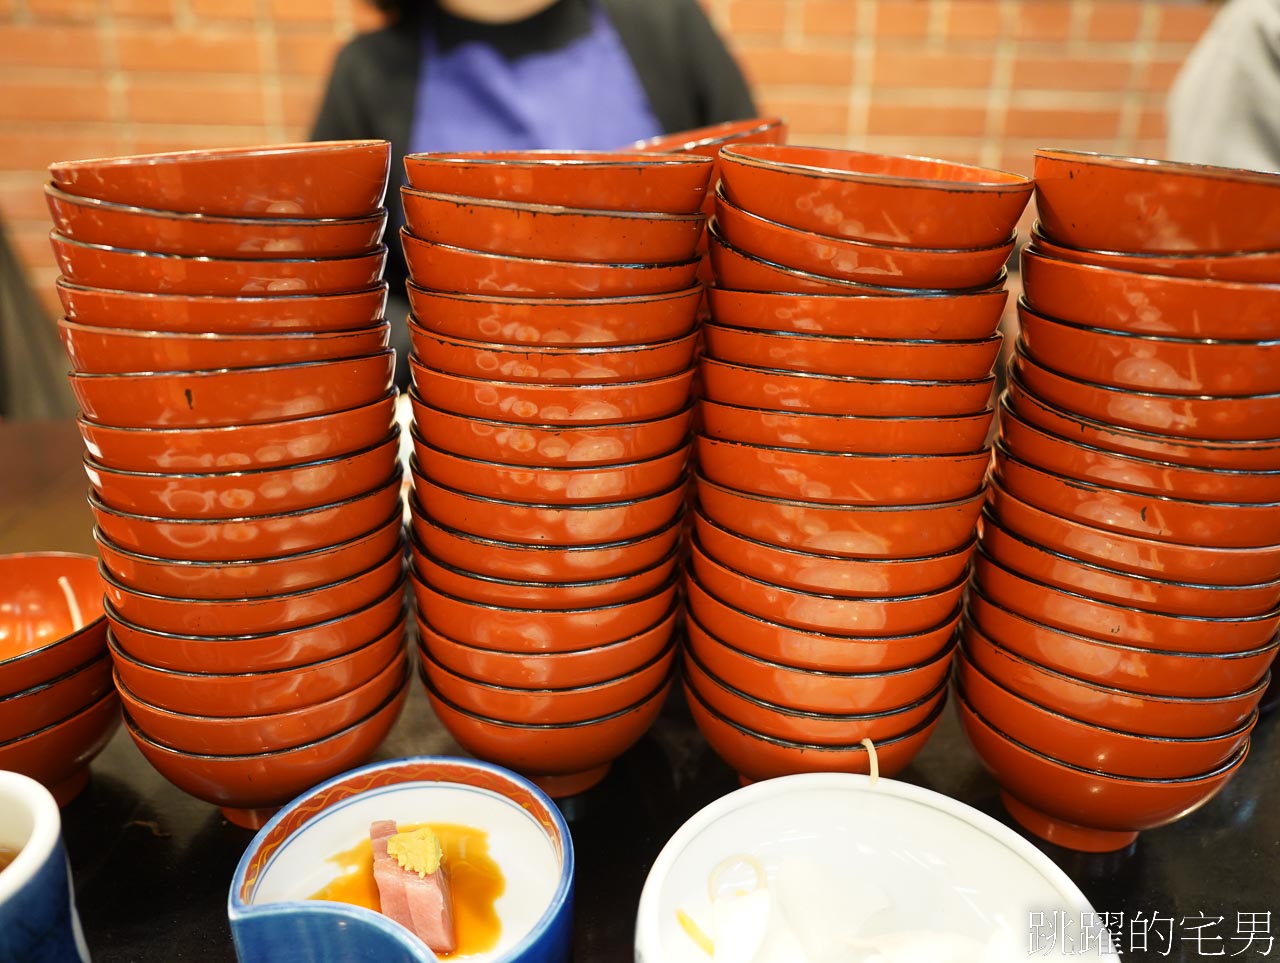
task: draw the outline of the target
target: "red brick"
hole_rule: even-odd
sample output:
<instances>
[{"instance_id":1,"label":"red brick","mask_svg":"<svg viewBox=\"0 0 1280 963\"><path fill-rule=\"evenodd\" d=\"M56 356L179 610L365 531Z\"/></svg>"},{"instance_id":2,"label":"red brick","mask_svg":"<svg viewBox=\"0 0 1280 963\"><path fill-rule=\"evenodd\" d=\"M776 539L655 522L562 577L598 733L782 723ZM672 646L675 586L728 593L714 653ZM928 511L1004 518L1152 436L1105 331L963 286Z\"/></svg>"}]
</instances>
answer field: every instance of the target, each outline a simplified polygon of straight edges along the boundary
<instances>
[{"instance_id":1,"label":"red brick","mask_svg":"<svg viewBox=\"0 0 1280 963\"><path fill-rule=\"evenodd\" d=\"M829 101L815 98L799 98L787 96L771 96L766 92L761 98L763 114L780 115L787 120L790 128L789 138L792 142L801 143L806 135L847 135L850 130L849 106L845 99L833 99Z\"/></svg>"},{"instance_id":2,"label":"red brick","mask_svg":"<svg viewBox=\"0 0 1280 963\"><path fill-rule=\"evenodd\" d=\"M1181 59L1171 61L1153 61L1146 64L1141 71L1139 82L1140 88L1149 92L1164 93L1170 89L1183 65Z\"/></svg>"},{"instance_id":3,"label":"red brick","mask_svg":"<svg viewBox=\"0 0 1280 963\"><path fill-rule=\"evenodd\" d=\"M257 0L188 0L190 10L197 19L207 20L255 21L257 17Z\"/></svg>"},{"instance_id":4,"label":"red brick","mask_svg":"<svg viewBox=\"0 0 1280 963\"><path fill-rule=\"evenodd\" d=\"M754 85L781 85L786 84L847 86L853 81L854 59L850 52L829 50L812 50L802 51L755 47L738 47L738 61Z\"/></svg>"},{"instance_id":5,"label":"red brick","mask_svg":"<svg viewBox=\"0 0 1280 963\"><path fill-rule=\"evenodd\" d=\"M53 266L55 262L53 257L49 239L50 224L45 220L37 221L15 221L6 225L6 230L16 255L21 263L28 268Z\"/></svg>"},{"instance_id":6,"label":"red brick","mask_svg":"<svg viewBox=\"0 0 1280 963\"><path fill-rule=\"evenodd\" d=\"M1167 146L1163 138L1158 140L1148 141L1141 140L1134 143L1132 151L1128 152L1131 157L1160 160L1168 159Z\"/></svg>"},{"instance_id":7,"label":"red brick","mask_svg":"<svg viewBox=\"0 0 1280 963\"><path fill-rule=\"evenodd\" d=\"M248 80L223 81L219 79L195 80L190 79L159 81L135 79L130 80L126 93L127 111L131 121L144 123L258 125L264 122L263 96L258 84Z\"/></svg>"},{"instance_id":8,"label":"red brick","mask_svg":"<svg viewBox=\"0 0 1280 963\"><path fill-rule=\"evenodd\" d=\"M1073 139L1098 139L1113 138L1118 135L1119 115L1118 110L1016 107L1008 108L1005 132L1006 137L1037 139L1047 145Z\"/></svg>"},{"instance_id":9,"label":"red brick","mask_svg":"<svg viewBox=\"0 0 1280 963\"><path fill-rule=\"evenodd\" d=\"M270 0L270 16L278 22L332 23L336 18L334 0Z\"/></svg>"},{"instance_id":10,"label":"red brick","mask_svg":"<svg viewBox=\"0 0 1280 963\"><path fill-rule=\"evenodd\" d=\"M997 165L999 169L1013 173L1029 176L1033 175L1034 159L1034 144L1015 146L1006 144L1000 155Z\"/></svg>"},{"instance_id":11,"label":"red brick","mask_svg":"<svg viewBox=\"0 0 1280 963\"><path fill-rule=\"evenodd\" d=\"M873 70L873 85L880 87L974 88L987 86L991 83L993 61L990 55L877 50Z\"/></svg>"},{"instance_id":12,"label":"red brick","mask_svg":"<svg viewBox=\"0 0 1280 963\"><path fill-rule=\"evenodd\" d=\"M999 4L993 0L952 0L947 15L947 33L950 37L972 39L990 39L1000 36L1002 32L1001 12Z\"/></svg>"},{"instance_id":13,"label":"red brick","mask_svg":"<svg viewBox=\"0 0 1280 963\"><path fill-rule=\"evenodd\" d=\"M875 31L880 36L911 38L922 38L928 35L930 14L928 0L882 0L876 5L875 20Z\"/></svg>"},{"instance_id":14,"label":"red brick","mask_svg":"<svg viewBox=\"0 0 1280 963\"><path fill-rule=\"evenodd\" d=\"M334 57L342 42L330 33L299 33L279 36L276 43L278 68L282 74L315 77L326 76L332 64Z\"/></svg>"},{"instance_id":15,"label":"red brick","mask_svg":"<svg viewBox=\"0 0 1280 963\"><path fill-rule=\"evenodd\" d=\"M1128 0L1097 0L1089 13L1084 34L1088 40L1102 42L1130 42L1136 39L1140 30L1146 5Z\"/></svg>"},{"instance_id":16,"label":"red brick","mask_svg":"<svg viewBox=\"0 0 1280 963\"><path fill-rule=\"evenodd\" d=\"M806 37L817 39L851 39L858 34L858 16L856 4L845 0L808 0L802 6L802 28Z\"/></svg>"},{"instance_id":17,"label":"red brick","mask_svg":"<svg viewBox=\"0 0 1280 963\"><path fill-rule=\"evenodd\" d=\"M1029 39L1049 41L1067 39L1070 33L1072 14L1072 4L1066 0L1028 0L1018 4L1018 19L1017 36L1021 39Z\"/></svg>"},{"instance_id":18,"label":"red brick","mask_svg":"<svg viewBox=\"0 0 1280 963\"><path fill-rule=\"evenodd\" d=\"M50 83L5 81L5 96L0 99L0 120L40 120L70 122L85 121L101 122L110 120L110 98L105 86L96 83L48 82Z\"/></svg>"},{"instance_id":19,"label":"red brick","mask_svg":"<svg viewBox=\"0 0 1280 963\"><path fill-rule=\"evenodd\" d=\"M986 126L986 108L969 106L943 106L874 102L870 108L868 118L868 133L872 135L955 137L981 136Z\"/></svg>"},{"instance_id":20,"label":"red brick","mask_svg":"<svg viewBox=\"0 0 1280 963\"><path fill-rule=\"evenodd\" d=\"M48 218L48 211L43 192L43 185L48 179L47 173L42 169L38 171L9 173L0 176L0 213L6 223L19 220L39 220Z\"/></svg>"},{"instance_id":21,"label":"red brick","mask_svg":"<svg viewBox=\"0 0 1280 963\"><path fill-rule=\"evenodd\" d=\"M1108 60L1096 58L1052 57L1021 57L1015 62L1012 82L1014 90L1085 90L1126 91L1131 85L1133 69L1128 60Z\"/></svg>"},{"instance_id":22,"label":"red brick","mask_svg":"<svg viewBox=\"0 0 1280 963\"><path fill-rule=\"evenodd\" d=\"M62 316L62 310L55 285L55 281L58 274L57 269L29 270L27 271L29 284L41 303L47 318L52 319Z\"/></svg>"},{"instance_id":23,"label":"red brick","mask_svg":"<svg viewBox=\"0 0 1280 963\"><path fill-rule=\"evenodd\" d=\"M1218 5L1206 4L1183 4L1163 3L1158 5L1160 16L1160 21L1157 32L1157 39L1162 42L1181 42L1192 43L1198 40L1218 9Z\"/></svg>"},{"instance_id":24,"label":"red brick","mask_svg":"<svg viewBox=\"0 0 1280 963\"><path fill-rule=\"evenodd\" d=\"M245 126L216 126L212 125L189 128L177 128L134 124L132 128L135 137L129 150L136 153L159 153L184 150L195 150L224 147L251 147L275 141L263 127Z\"/></svg>"},{"instance_id":25,"label":"red brick","mask_svg":"<svg viewBox=\"0 0 1280 963\"><path fill-rule=\"evenodd\" d=\"M252 32L202 29L197 31L177 31L164 27L128 27L117 30L117 49L121 67L129 71L151 71L181 73L216 73L220 74L257 73L260 68L257 39Z\"/></svg>"},{"instance_id":26,"label":"red brick","mask_svg":"<svg viewBox=\"0 0 1280 963\"><path fill-rule=\"evenodd\" d=\"M289 84L283 85L280 92L282 121L287 127L309 129L315 120L323 90L320 84L308 83L306 84Z\"/></svg>"},{"instance_id":27,"label":"red brick","mask_svg":"<svg viewBox=\"0 0 1280 963\"><path fill-rule=\"evenodd\" d=\"M63 20L90 21L96 18L100 9L100 0L26 0L26 8L33 18L40 20Z\"/></svg>"},{"instance_id":28,"label":"red brick","mask_svg":"<svg viewBox=\"0 0 1280 963\"><path fill-rule=\"evenodd\" d=\"M100 67L102 60L98 32L95 28L60 24L0 25L0 66L94 68Z\"/></svg>"},{"instance_id":29,"label":"red brick","mask_svg":"<svg viewBox=\"0 0 1280 963\"><path fill-rule=\"evenodd\" d=\"M894 155L910 154L917 157L932 158L955 163L978 164L981 153L981 141L973 138L868 137L859 147L874 153Z\"/></svg>"},{"instance_id":30,"label":"red brick","mask_svg":"<svg viewBox=\"0 0 1280 963\"><path fill-rule=\"evenodd\" d=\"M734 35L749 34L760 34L777 35L783 32L786 22L786 4L777 0L733 0L729 5L728 18L728 28Z\"/></svg>"},{"instance_id":31,"label":"red brick","mask_svg":"<svg viewBox=\"0 0 1280 963\"><path fill-rule=\"evenodd\" d=\"M166 21L173 20L172 0L110 0L110 8L115 17L149 20Z\"/></svg>"},{"instance_id":32,"label":"red brick","mask_svg":"<svg viewBox=\"0 0 1280 963\"><path fill-rule=\"evenodd\" d=\"M1142 111L1139 120L1137 136L1142 139L1158 139L1163 140L1166 136L1166 122L1165 112L1160 109L1148 109Z\"/></svg>"},{"instance_id":33,"label":"red brick","mask_svg":"<svg viewBox=\"0 0 1280 963\"><path fill-rule=\"evenodd\" d=\"M0 128L0 140L5 146L0 152L0 170L17 171L44 171L52 162L110 156L120 153L120 143L115 125L103 125L92 130L81 128L72 134L63 124L45 129L35 128L29 124L14 127Z\"/></svg>"}]
</instances>

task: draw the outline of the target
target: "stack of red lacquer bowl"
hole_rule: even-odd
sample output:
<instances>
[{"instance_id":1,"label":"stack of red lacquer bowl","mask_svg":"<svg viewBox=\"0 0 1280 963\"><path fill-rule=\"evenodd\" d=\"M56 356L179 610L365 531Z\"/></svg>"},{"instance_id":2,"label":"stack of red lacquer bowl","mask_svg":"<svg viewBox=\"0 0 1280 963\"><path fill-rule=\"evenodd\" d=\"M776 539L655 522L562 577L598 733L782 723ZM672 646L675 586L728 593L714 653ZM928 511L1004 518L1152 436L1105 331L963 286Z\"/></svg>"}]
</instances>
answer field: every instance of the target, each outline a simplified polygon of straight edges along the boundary
<instances>
[{"instance_id":1,"label":"stack of red lacquer bowl","mask_svg":"<svg viewBox=\"0 0 1280 963\"><path fill-rule=\"evenodd\" d=\"M128 730L144 755L171 781L252 826L298 792L365 759L388 732L403 703L408 671L403 645L401 476L383 274L387 143L341 142L127 157L53 165L48 195L65 317L58 326L71 361L105 585L111 649Z\"/></svg>"},{"instance_id":2,"label":"stack of red lacquer bowl","mask_svg":"<svg viewBox=\"0 0 1280 963\"><path fill-rule=\"evenodd\" d=\"M1029 178L957 164L801 147L736 145L723 148L710 248L717 286L710 292L711 322L704 326L702 433L696 442L698 504L688 580L687 696L695 719L715 749L747 780L815 770L868 771L866 739L874 743L881 773L901 770L922 747L944 710L954 634L988 468L993 367L999 351L1005 261L1013 247L1015 224L1031 193Z\"/></svg>"},{"instance_id":3,"label":"stack of red lacquer bowl","mask_svg":"<svg viewBox=\"0 0 1280 963\"><path fill-rule=\"evenodd\" d=\"M611 761L649 728L670 685L681 523L687 468L700 286L694 283L710 159L689 155L527 153L411 155L406 161L404 246L410 274L413 405L413 567L424 683L437 716L465 749L533 777L553 796L579 792L602 778Z\"/></svg>"},{"instance_id":4,"label":"stack of red lacquer bowl","mask_svg":"<svg viewBox=\"0 0 1280 963\"><path fill-rule=\"evenodd\" d=\"M1001 785L1009 812L1029 830L1068 847L1102 852L1127 846L1144 829L1166 824L1209 800L1242 764L1275 651L1280 597L1280 345L1280 272L1280 176L1058 151L1040 151L1035 164L1040 225L1023 261L1025 299L1019 307L1021 334L1000 416L1001 430L958 674L961 716L978 752Z\"/></svg>"}]
</instances>

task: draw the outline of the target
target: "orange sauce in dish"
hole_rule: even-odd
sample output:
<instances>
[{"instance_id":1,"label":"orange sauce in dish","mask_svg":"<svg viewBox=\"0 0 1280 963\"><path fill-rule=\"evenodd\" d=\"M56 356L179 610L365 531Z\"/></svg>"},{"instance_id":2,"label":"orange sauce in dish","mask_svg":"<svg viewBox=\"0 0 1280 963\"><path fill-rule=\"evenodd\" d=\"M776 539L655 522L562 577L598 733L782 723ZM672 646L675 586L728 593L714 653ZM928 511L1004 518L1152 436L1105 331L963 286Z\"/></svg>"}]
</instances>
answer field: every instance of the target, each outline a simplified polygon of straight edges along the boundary
<instances>
[{"instance_id":1,"label":"orange sauce in dish","mask_svg":"<svg viewBox=\"0 0 1280 963\"><path fill-rule=\"evenodd\" d=\"M444 852L444 864L449 872L457 945L453 953L440 955L441 959L452 959L488 951L496 945L501 933L501 925L494 904L505 888L505 879L500 868L489 854L487 833L471 827L452 824L423 823L399 825L398 830L405 832L428 825L437 836ZM351 903L380 913L381 909L373 871L372 842L366 838L353 847L328 858L343 869L343 873L309 898Z\"/></svg>"},{"instance_id":2,"label":"orange sauce in dish","mask_svg":"<svg viewBox=\"0 0 1280 963\"><path fill-rule=\"evenodd\" d=\"M0 845L0 871L2 871L10 865L18 855L19 850L6 846Z\"/></svg>"}]
</instances>

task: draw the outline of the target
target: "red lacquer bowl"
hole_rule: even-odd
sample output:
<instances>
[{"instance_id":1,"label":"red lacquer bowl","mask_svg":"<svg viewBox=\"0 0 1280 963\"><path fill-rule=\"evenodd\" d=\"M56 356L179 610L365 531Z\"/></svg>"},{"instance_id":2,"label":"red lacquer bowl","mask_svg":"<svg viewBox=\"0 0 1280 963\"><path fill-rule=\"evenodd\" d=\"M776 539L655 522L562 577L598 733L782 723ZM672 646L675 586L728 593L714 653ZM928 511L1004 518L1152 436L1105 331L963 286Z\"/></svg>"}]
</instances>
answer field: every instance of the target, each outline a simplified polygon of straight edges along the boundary
<instances>
[{"instance_id":1,"label":"red lacquer bowl","mask_svg":"<svg viewBox=\"0 0 1280 963\"><path fill-rule=\"evenodd\" d=\"M89 764L107 745L120 722L119 700L113 687L93 703L56 722L12 740L0 744L0 769L21 773L43 784L51 793L60 806L66 805L86 786L89 776Z\"/></svg>"}]
</instances>

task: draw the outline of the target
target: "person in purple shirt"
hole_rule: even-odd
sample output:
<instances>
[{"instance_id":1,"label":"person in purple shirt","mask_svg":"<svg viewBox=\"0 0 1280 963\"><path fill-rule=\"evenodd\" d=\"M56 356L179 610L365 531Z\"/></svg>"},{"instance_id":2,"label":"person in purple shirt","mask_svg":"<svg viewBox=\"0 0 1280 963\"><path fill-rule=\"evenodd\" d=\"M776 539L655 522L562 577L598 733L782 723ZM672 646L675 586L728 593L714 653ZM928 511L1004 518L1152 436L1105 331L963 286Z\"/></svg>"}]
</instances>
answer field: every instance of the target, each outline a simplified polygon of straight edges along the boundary
<instances>
[{"instance_id":1,"label":"person in purple shirt","mask_svg":"<svg viewBox=\"0 0 1280 963\"><path fill-rule=\"evenodd\" d=\"M387 314L396 319L408 312L403 292L407 273L395 232L402 223L398 192L404 178L402 155L422 151L522 149L617 149L644 138L755 116L756 108L740 69L695 0L377 0L391 20L386 28L355 37L338 53L311 136L315 140L381 138L392 142L388 278L393 298ZM397 383L407 384L406 350L399 350ZM392 325L398 337L408 338L403 325Z\"/></svg>"}]
</instances>

